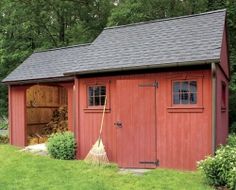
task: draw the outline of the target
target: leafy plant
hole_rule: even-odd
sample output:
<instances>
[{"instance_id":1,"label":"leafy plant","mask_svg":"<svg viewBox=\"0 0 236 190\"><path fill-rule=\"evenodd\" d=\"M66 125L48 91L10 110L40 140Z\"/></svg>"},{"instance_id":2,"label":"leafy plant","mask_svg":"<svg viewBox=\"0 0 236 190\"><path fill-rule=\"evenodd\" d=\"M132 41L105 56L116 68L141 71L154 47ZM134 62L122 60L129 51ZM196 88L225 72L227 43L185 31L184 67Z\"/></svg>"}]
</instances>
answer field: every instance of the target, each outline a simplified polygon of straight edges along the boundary
<instances>
[{"instance_id":1,"label":"leafy plant","mask_svg":"<svg viewBox=\"0 0 236 190\"><path fill-rule=\"evenodd\" d=\"M230 134L227 140L227 144L232 147L236 147L236 134Z\"/></svg>"},{"instance_id":2,"label":"leafy plant","mask_svg":"<svg viewBox=\"0 0 236 190\"><path fill-rule=\"evenodd\" d=\"M8 128L8 121L7 117L3 116L5 117L0 118L0 130L7 130Z\"/></svg>"},{"instance_id":3,"label":"leafy plant","mask_svg":"<svg viewBox=\"0 0 236 190\"><path fill-rule=\"evenodd\" d=\"M230 133L236 133L236 122L233 122L230 127ZM236 112L235 113L236 115Z\"/></svg>"},{"instance_id":4,"label":"leafy plant","mask_svg":"<svg viewBox=\"0 0 236 190\"><path fill-rule=\"evenodd\" d=\"M234 145L235 136L230 136L228 142L230 143L225 146L221 146L216 152L216 155L213 157L208 157L204 160L199 162L199 168L204 174L206 178L207 183L211 185L218 186L223 186L227 185L228 187L232 187L232 180L234 179L234 175L232 175L232 171L236 168L236 148Z\"/></svg>"},{"instance_id":5,"label":"leafy plant","mask_svg":"<svg viewBox=\"0 0 236 190\"><path fill-rule=\"evenodd\" d=\"M9 142L9 137L5 135L0 135L0 144L8 144Z\"/></svg>"},{"instance_id":6,"label":"leafy plant","mask_svg":"<svg viewBox=\"0 0 236 190\"><path fill-rule=\"evenodd\" d=\"M235 190L236 188L236 167L234 168L233 168L229 174L229 176L228 185L230 189Z\"/></svg>"},{"instance_id":7,"label":"leafy plant","mask_svg":"<svg viewBox=\"0 0 236 190\"><path fill-rule=\"evenodd\" d=\"M76 144L75 139L73 133L69 132L66 132L62 133L56 133L50 136L50 137L47 144L48 151L51 157L58 159L65 160L70 160L75 159L76 148Z\"/></svg>"}]
</instances>

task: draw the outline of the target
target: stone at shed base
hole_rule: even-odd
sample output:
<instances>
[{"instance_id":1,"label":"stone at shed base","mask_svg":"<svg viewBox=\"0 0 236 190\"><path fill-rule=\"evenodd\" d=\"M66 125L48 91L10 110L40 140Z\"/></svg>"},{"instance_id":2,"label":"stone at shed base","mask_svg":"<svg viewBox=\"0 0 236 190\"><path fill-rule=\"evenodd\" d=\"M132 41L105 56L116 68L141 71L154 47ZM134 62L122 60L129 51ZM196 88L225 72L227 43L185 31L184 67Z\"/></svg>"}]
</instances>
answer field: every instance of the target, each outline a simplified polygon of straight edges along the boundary
<instances>
[{"instance_id":1,"label":"stone at shed base","mask_svg":"<svg viewBox=\"0 0 236 190\"><path fill-rule=\"evenodd\" d=\"M45 143L41 144L32 145L28 146L21 150L21 151L28 152L39 155L45 156L49 155L48 154L47 148Z\"/></svg>"}]
</instances>

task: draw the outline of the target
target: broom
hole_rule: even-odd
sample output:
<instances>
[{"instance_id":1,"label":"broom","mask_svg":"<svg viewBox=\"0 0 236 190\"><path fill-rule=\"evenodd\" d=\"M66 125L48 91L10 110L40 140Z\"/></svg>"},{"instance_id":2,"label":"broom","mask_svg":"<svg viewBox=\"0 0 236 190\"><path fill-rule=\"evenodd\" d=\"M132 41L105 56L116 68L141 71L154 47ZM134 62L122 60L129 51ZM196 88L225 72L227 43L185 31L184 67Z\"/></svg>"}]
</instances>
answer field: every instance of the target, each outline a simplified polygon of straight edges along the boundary
<instances>
[{"instance_id":1,"label":"broom","mask_svg":"<svg viewBox=\"0 0 236 190\"><path fill-rule=\"evenodd\" d=\"M99 165L104 164L108 164L109 162L104 146L102 140L101 136L103 127L104 116L105 112L107 98L105 95L105 100L103 109L102 118L99 134L98 140L95 143L92 148L89 152L85 158L85 161L92 164Z\"/></svg>"}]
</instances>

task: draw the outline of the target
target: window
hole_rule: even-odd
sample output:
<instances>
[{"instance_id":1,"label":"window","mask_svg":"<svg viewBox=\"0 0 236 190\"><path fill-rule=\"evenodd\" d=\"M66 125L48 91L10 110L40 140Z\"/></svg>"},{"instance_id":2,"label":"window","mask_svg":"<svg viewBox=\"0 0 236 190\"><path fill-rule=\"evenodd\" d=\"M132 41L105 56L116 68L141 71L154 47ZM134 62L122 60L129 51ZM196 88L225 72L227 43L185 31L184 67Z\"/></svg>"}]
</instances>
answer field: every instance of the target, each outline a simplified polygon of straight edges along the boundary
<instances>
[{"instance_id":1,"label":"window","mask_svg":"<svg viewBox=\"0 0 236 190\"><path fill-rule=\"evenodd\" d=\"M197 81L192 80L190 81L174 81L172 85L173 87L173 93L172 95L173 99L173 103L174 105L187 104L197 104Z\"/></svg>"},{"instance_id":2,"label":"window","mask_svg":"<svg viewBox=\"0 0 236 190\"><path fill-rule=\"evenodd\" d=\"M103 106L105 102L106 92L106 86L104 85L96 85L92 86L88 86L88 106Z\"/></svg>"},{"instance_id":3,"label":"window","mask_svg":"<svg viewBox=\"0 0 236 190\"><path fill-rule=\"evenodd\" d=\"M225 82L222 81L222 88L221 101L221 107L224 108L226 107L226 86Z\"/></svg>"}]
</instances>

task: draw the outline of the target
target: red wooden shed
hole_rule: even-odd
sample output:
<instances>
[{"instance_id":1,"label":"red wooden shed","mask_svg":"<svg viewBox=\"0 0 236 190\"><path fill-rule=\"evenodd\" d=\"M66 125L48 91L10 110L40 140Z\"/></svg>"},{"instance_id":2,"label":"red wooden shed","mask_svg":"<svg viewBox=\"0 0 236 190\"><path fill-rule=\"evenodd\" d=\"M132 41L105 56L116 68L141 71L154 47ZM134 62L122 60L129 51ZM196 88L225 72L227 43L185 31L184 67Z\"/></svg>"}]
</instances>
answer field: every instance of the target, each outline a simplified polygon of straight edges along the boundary
<instances>
[{"instance_id":1,"label":"red wooden shed","mask_svg":"<svg viewBox=\"0 0 236 190\"><path fill-rule=\"evenodd\" d=\"M109 160L116 163L121 167L130 168L154 168L159 167L192 170L196 169L196 162L208 155L213 154L217 146L225 142L228 132L228 93L229 71L227 46L226 13L225 9L211 12L193 15L107 28L90 44L80 45L39 52L35 52L8 76L2 81L9 85L9 116L11 144L22 147L27 145L27 135L33 132L49 121L54 109L64 105L68 107L68 128L74 132L78 144L77 159L83 159L97 139L105 96L107 96L108 102L106 108L104 129L102 136Z\"/></svg>"}]
</instances>

